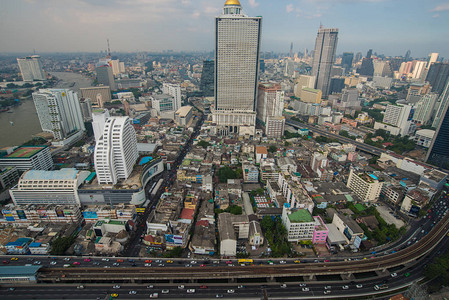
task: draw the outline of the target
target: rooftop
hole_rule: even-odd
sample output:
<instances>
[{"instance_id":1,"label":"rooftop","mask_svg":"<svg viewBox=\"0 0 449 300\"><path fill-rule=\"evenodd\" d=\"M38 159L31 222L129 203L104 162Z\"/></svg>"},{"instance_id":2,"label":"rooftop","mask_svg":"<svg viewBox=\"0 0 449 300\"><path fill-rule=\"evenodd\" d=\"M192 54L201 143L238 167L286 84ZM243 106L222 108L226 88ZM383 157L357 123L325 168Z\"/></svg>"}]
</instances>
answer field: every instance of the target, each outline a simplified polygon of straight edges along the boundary
<instances>
[{"instance_id":1,"label":"rooftop","mask_svg":"<svg viewBox=\"0 0 449 300\"><path fill-rule=\"evenodd\" d=\"M298 223L313 222L315 222L314 221L309 211L305 209L299 209L295 211L288 215L290 222Z\"/></svg>"},{"instance_id":2,"label":"rooftop","mask_svg":"<svg viewBox=\"0 0 449 300\"><path fill-rule=\"evenodd\" d=\"M64 169L52 171L34 170L30 170L24 173L22 177L22 180L75 180L77 175L79 171L73 168L64 168Z\"/></svg>"},{"instance_id":3,"label":"rooftop","mask_svg":"<svg viewBox=\"0 0 449 300\"><path fill-rule=\"evenodd\" d=\"M42 266L36 266L32 265L34 266L1 266L0 269L0 277L4 277L23 276L34 276L37 272Z\"/></svg>"},{"instance_id":4,"label":"rooftop","mask_svg":"<svg viewBox=\"0 0 449 300\"><path fill-rule=\"evenodd\" d=\"M47 146L22 146L24 147L20 147L10 154L2 158L15 158L13 159L20 158L29 158L36 154L45 148L47 148Z\"/></svg>"}]
</instances>

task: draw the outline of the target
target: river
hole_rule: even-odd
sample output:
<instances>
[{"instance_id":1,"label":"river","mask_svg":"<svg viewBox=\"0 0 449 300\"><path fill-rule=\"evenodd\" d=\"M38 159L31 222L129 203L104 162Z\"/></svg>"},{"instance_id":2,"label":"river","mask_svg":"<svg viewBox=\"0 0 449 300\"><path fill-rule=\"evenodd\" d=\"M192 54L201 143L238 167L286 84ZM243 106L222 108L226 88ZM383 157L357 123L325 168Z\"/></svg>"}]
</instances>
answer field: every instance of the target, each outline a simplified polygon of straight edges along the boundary
<instances>
[{"instance_id":1,"label":"river","mask_svg":"<svg viewBox=\"0 0 449 300\"><path fill-rule=\"evenodd\" d=\"M32 136L42 131L33 100L30 98L26 100L21 100L21 105L10 109L11 113L7 112L0 112L0 148L19 145L32 138ZM91 86L92 81L89 78L77 73L57 72L52 72L50 73L61 80L54 88L67 88L75 91L79 93L79 88Z\"/></svg>"}]
</instances>

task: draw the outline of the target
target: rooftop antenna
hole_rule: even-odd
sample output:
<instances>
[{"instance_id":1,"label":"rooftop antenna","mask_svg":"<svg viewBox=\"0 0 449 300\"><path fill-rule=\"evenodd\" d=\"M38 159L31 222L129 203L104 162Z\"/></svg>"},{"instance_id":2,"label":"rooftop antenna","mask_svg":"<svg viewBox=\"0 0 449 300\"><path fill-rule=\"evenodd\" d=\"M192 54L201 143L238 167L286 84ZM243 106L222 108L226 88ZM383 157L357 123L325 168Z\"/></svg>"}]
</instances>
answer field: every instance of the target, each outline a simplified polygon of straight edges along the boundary
<instances>
[{"instance_id":1,"label":"rooftop antenna","mask_svg":"<svg viewBox=\"0 0 449 300\"><path fill-rule=\"evenodd\" d=\"M324 28L323 27L323 25L321 21L320 22L320 29Z\"/></svg>"}]
</instances>

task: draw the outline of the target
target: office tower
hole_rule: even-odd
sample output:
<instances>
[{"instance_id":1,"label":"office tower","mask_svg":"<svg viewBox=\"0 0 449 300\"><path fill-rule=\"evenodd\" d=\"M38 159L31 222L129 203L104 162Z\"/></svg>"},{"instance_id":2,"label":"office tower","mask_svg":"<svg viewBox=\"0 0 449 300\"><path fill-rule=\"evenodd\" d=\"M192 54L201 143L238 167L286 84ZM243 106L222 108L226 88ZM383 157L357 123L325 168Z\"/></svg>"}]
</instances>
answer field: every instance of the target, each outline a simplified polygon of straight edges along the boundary
<instances>
[{"instance_id":1,"label":"office tower","mask_svg":"<svg viewBox=\"0 0 449 300\"><path fill-rule=\"evenodd\" d=\"M367 76L373 76L374 72L374 66L372 58L363 58L361 66L357 71L360 75Z\"/></svg>"},{"instance_id":2,"label":"office tower","mask_svg":"<svg viewBox=\"0 0 449 300\"><path fill-rule=\"evenodd\" d=\"M407 50L407 51L404 58L406 62L407 61L409 60L411 55L411 51L409 50Z\"/></svg>"},{"instance_id":3,"label":"office tower","mask_svg":"<svg viewBox=\"0 0 449 300\"><path fill-rule=\"evenodd\" d=\"M207 60L203 61L203 67L201 77L200 85L200 89L205 97L213 97L214 95L214 66L215 64L213 60Z\"/></svg>"},{"instance_id":4,"label":"office tower","mask_svg":"<svg viewBox=\"0 0 449 300\"><path fill-rule=\"evenodd\" d=\"M449 79L446 84L445 88L441 94L436 104L435 103L434 119L432 125L432 127L437 128L440 123L440 121L443 117L443 113L446 106L449 101Z\"/></svg>"},{"instance_id":5,"label":"office tower","mask_svg":"<svg viewBox=\"0 0 449 300\"><path fill-rule=\"evenodd\" d=\"M413 121L421 123L423 125L429 125L432 119L434 111L435 104L437 103L438 98L438 94L434 93L428 93L426 94L421 96L419 101L415 104L415 112L413 116Z\"/></svg>"},{"instance_id":6,"label":"office tower","mask_svg":"<svg viewBox=\"0 0 449 300\"><path fill-rule=\"evenodd\" d=\"M449 77L449 64L447 63L435 63L431 65L429 70L427 74L426 81L427 81L431 84L432 88L432 92L436 93L441 94L445 88Z\"/></svg>"},{"instance_id":7,"label":"office tower","mask_svg":"<svg viewBox=\"0 0 449 300\"><path fill-rule=\"evenodd\" d=\"M39 55L32 55L34 56L30 56L23 58L17 58L18 65L22 76L23 81L46 80L46 76L41 63Z\"/></svg>"},{"instance_id":8,"label":"office tower","mask_svg":"<svg viewBox=\"0 0 449 300\"><path fill-rule=\"evenodd\" d=\"M103 135L97 140L94 157L95 164L95 168L99 184L107 184L111 185L115 184L120 180L126 180L132 172L135 163L138 157L136 134L129 118L127 117L111 117L106 120L104 127Z\"/></svg>"},{"instance_id":9,"label":"office tower","mask_svg":"<svg viewBox=\"0 0 449 300\"><path fill-rule=\"evenodd\" d=\"M420 79L424 73L425 67L426 69L427 62L423 61L414 61L414 66L412 74L412 79Z\"/></svg>"},{"instance_id":10,"label":"office tower","mask_svg":"<svg viewBox=\"0 0 449 300\"><path fill-rule=\"evenodd\" d=\"M67 89L40 89L39 91L32 94L34 102L41 126L43 131L51 132L56 140L63 140L73 133L80 130L84 131L85 129L78 96L75 92Z\"/></svg>"},{"instance_id":11,"label":"office tower","mask_svg":"<svg viewBox=\"0 0 449 300\"><path fill-rule=\"evenodd\" d=\"M120 62L119 65L119 69L120 73L125 73L125 66L124 62Z\"/></svg>"},{"instance_id":12,"label":"office tower","mask_svg":"<svg viewBox=\"0 0 449 300\"><path fill-rule=\"evenodd\" d=\"M164 94L172 96L174 98L173 109L175 111L177 111L181 106L181 88L179 84L177 84L163 83L163 85L162 90Z\"/></svg>"},{"instance_id":13,"label":"office tower","mask_svg":"<svg viewBox=\"0 0 449 300\"><path fill-rule=\"evenodd\" d=\"M290 60L286 60L285 65L285 70L284 75L290 77L292 77L294 74L295 69L295 65L294 61Z\"/></svg>"},{"instance_id":14,"label":"office tower","mask_svg":"<svg viewBox=\"0 0 449 300\"><path fill-rule=\"evenodd\" d=\"M264 128L266 136L270 138L280 138L283 136L285 125L285 117L281 116L284 108L284 93L281 89L281 84L261 83L258 88L257 105L257 117L258 121Z\"/></svg>"},{"instance_id":15,"label":"office tower","mask_svg":"<svg viewBox=\"0 0 449 300\"><path fill-rule=\"evenodd\" d=\"M83 118L83 122L87 122L92 120L92 106L91 99L80 98L80 105Z\"/></svg>"},{"instance_id":16,"label":"office tower","mask_svg":"<svg viewBox=\"0 0 449 300\"><path fill-rule=\"evenodd\" d=\"M342 63L341 63L343 68L345 69L345 73L347 73L351 70L352 66L353 59L354 57L354 53L350 52L344 52L342 56Z\"/></svg>"},{"instance_id":17,"label":"office tower","mask_svg":"<svg viewBox=\"0 0 449 300\"><path fill-rule=\"evenodd\" d=\"M296 97L301 98L302 90L304 88L311 88L313 89L315 84L316 78L315 76L304 75L300 75L296 80L296 84L294 88L295 95Z\"/></svg>"},{"instance_id":18,"label":"office tower","mask_svg":"<svg viewBox=\"0 0 449 300\"><path fill-rule=\"evenodd\" d=\"M94 133L95 141L98 142L101 137L102 136L104 131L104 127L106 123L106 121L110 116L109 111L106 109L97 109L92 111L92 126Z\"/></svg>"},{"instance_id":19,"label":"office tower","mask_svg":"<svg viewBox=\"0 0 449 300\"><path fill-rule=\"evenodd\" d=\"M374 71L373 76L379 76L383 77L387 76L391 76L392 74L389 63L384 61L382 61L376 60L378 61L373 61L373 63Z\"/></svg>"},{"instance_id":20,"label":"office tower","mask_svg":"<svg viewBox=\"0 0 449 300\"><path fill-rule=\"evenodd\" d=\"M249 17L242 12L242 8L238 0L227 0L224 6L222 14L216 18L215 61L215 106L212 112L212 120L216 124L219 135L238 134L252 137L255 133L256 111L256 101L261 27L262 17Z\"/></svg>"},{"instance_id":21,"label":"office tower","mask_svg":"<svg viewBox=\"0 0 449 300\"><path fill-rule=\"evenodd\" d=\"M119 59L115 59L117 60L111 60L111 62L112 72L114 76L117 76L122 73L121 70L120 66L121 62L120 63Z\"/></svg>"},{"instance_id":22,"label":"office tower","mask_svg":"<svg viewBox=\"0 0 449 300\"><path fill-rule=\"evenodd\" d=\"M366 58L369 59L371 58L373 50L371 49L370 48L367 52Z\"/></svg>"},{"instance_id":23,"label":"office tower","mask_svg":"<svg viewBox=\"0 0 449 300\"><path fill-rule=\"evenodd\" d=\"M439 54L440 53L430 53L428 57L427 64L426 68L429 69L432 64L436 62L437 62Z\"/></svg>"},{"instance_id":24,"label":"office tower","mask_svg":"<svg viewBox=\"0 0 449 300\"><path fill-rule=\"evenodd\" d=\"M426 161L429 163L442 168L449 169L449 106L449 101L446 101L445 105L442 109L441 120L439 123L433 139L431 144L427 153Z\"/></svg>"},{"instance_id":25,"label":"office tower","mask_svg":"<svg viewBox=\"0 0 449 300\"><path fill-rule=\"evenodd\" d=\"M394 57L396 58L391 58L389 62L391 71L393 72L395 71L399 71L400 66L403 61L403 58Z\"/></svg>"},{"instance_id":26,"label":"office tower","mask_svg":"<svg viewBox=\"0 0 449 300\"><path fill-rule=\"evenodd\" d=\"M109 86L111 90L115 90L116 89L112 69L108 64L104 64L102 65L101 65L96 68L97 80L98 84L104 85L105 86Z\"/></svg>"},{"instance_id":27,"label":"office tower","mask_svg":"<svg viewBox=\"0 0 449 300\"><path fill-rule=\"evenodd\" d=\"M362 54L361 52L357 52L357 54L356 54L354 59L355 63L359 62L362 58Z\"/></svg>"},{"instance_id":28,"label":"office tower","mask_svg":"<svg viewBox=\"0 0 449 300\"><path fill-rule=\"evenodd\" d=\"M335 55L337 46L338 36L338 29L334 28L330 29L320 28L317 35L314 52L311 75L316 77L315 89L321 89L323 97L327 97L329 91L329 87L332 67L335 60Z\"/></svg>"},{"instance_id":29,"label":"office tower","mask_svg":"<svg viewBox=\"0 0 449 300\"><path fill-rule=\"evenodd\" d=\"M289 57L292 58L293 58L293 42L291 42L290 50Z\"/></svg>"},{"instance_id":30,"label":"office tower","mask_svg":"<svg viewBox=\"0 0 449 300\"><path fill-rule=\"evenodd\" d=\"M90 99L92 103L100 107L103 107L104 103L107 102L111 102L112 100L111 95L111 91L109 86L98 86L96 87L80 88L82 98L89 99Z\"/></svg>"},{"instance_id":31,"label":"office tower","mask_svg":"<svg viewBox=\"0 0 449 300\"><path fill-rule=\"evenodd\" d=\"M396 105L389 104L386 109L383 120L383 123L389 124L399 128L400 132L399 133L403 136L408 136L411 126L412 122L411 121L413 117L414 111L413 106L404 104L394 104Z\"/></svg>"},{"instance_id":32,"label":"office tower","mask_svg":"<svg viewBox=\"0 0 449 300\"><path fill-rule=\"evenodd\" d=\"M260 59L259 62L259 68L260 74L263 74L265 71L265 63L264 59Z\"/></svg>"}]
</instances>

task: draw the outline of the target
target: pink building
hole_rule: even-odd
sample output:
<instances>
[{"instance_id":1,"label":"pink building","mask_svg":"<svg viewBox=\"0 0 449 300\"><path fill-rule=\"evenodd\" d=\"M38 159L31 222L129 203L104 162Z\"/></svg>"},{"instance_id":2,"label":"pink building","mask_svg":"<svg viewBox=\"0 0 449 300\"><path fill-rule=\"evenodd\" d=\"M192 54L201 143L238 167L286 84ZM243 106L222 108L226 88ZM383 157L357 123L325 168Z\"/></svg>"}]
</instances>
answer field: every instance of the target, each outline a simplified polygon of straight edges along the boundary
<instances>
[{"instance_id":1,"label":"pink building","mask_svg":"<svg viewBox=\"0 0 449 300\"><path fill-rule=\"evenodd\" d=\"M347 154L347 159L350 161L355 161L357 159L358 155L355 151L352 151Z\"/></svg>"},{"instance_id":2,"label":"pink building","mask_svg":"<svg viewBox=\"0 0 449 300\"><path fill-rule=\"evenodd\" d=\"M324 222L323 221L320 216L314 216L315 226L312 242L314 244L325 244L327 239L328 233L328 229Z\"/></svg>"}]
</instances>

